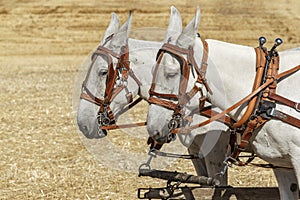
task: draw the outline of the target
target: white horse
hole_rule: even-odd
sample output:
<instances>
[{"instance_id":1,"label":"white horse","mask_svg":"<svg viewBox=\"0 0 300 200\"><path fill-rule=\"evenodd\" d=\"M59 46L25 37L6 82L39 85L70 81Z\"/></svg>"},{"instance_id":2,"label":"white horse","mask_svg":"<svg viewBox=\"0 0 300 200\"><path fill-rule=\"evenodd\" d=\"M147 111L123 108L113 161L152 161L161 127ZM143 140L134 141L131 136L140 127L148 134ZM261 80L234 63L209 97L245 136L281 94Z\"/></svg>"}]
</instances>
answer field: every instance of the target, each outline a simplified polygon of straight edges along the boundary
<instances>
[{"instance_id":1,"label":"white horse","mask_svg":"<svg viewBox=\"0 0 300 200\"><path fill-rule=\"evenodd\" d=\"M130 54L129 61L130 67L135 74L139 75L138 78L142 85L140 86L137 83L130 75L128 78L127 83L118 83L121 84L128 84L127 87L132 94L133 98L140 95L146 98L147 94L139 93L140 87L145 87L145 86L151 82L152 77L150 76L152 64L155 62L155 56L162 43L156 42L139 40L128 38L132 18L131 15L121 28L119 28L119 20L116 14L112 12L112 18L103 38L100 44L109 50L116 54L120 54L121 47L126 45L127 41ZM80 130L87 138L100 138L106 136L106 130L101 129L101 124L99 124L97 119L99 108L99 106L83 98L81 98L79 103L77 115L77 123ZM103 56L97 56L97 57L87 73L85 88L82 89L82 93L86 93L86 88L90 91L92 98L96 98L103 99L106 87L107 75L109 70L107 58ZM128 103L125 90L122 90L112 101L110 106L115 116L124 109L124 108ZM113 62L113 66L115 70L118 62L118 59L111 55Z\"/></svg>"},{"instance_id":2,"label":"white horse","mask_svg":"<svg viewBox=\"0 0 300 200\"><path fill-rule=\"evenodd\" d=\"M127 88L132 94L133 99L138 95L147 100L149 97L148 91L152 81L152 67L155 63L155 56L162 44L157 42L138 40L128 38L128 33L130 28L131 20L131 15L125 24L119 30L119 21L116 14L113 13L110 24L100 45L102 45L116 53L120 52L122 46L126 44L127 39L128 39L130 67L138 79L142 83L139 85L129 76ZM207 140L208 137L218 137L222 135L221 139L217 142L213 139L214 144L209 144L207 148L202 153L205 158L198 159L194 159L193 163L198 174L206 176L213 176L222 170L223 166L222 162L223 162L225 156L225 152L228 136L221 131L227 128L222 124L213 124L217 127L213 134L209 134L205 140L205 135L197 133L197 142L192 143L194 137L189 137L181 138L181 142L187 147L190 153L198 155L200 147L200 141ZM106 130L101 129L101 126L98 122L97 115L98 117L99 106L85 99L81 99L78 108L77 121L80 131L88 138L99 138L103 137L107 134ZM91 68L87 78L86 87L92 93L93 97L103 98L106 87L106 82L108 70L108 63L102 56L98 56ZM118 113L122 113L128 103L126 96L125 90L123 90L110 102L110 108L115 116L118 116ZM175 14L176 16L178 11L173 6L171 9L171 20ZM227 185L227 173L221 181L221 185ZM113 34L115 34L108 42L104 40ZM114 68L116 68L117 59L113 58L114 62ZM196 122L204 118L200 117ZM214 152L210 150L214 148ZM85 92L83 88L83 94ZM198 132L198 130L193 132Z\"/></svg>"},{"instance_id":3,"label":"white horse","mask_svg":"<svg viewBox=\"0 0 300 200\"><path fill-rule=\"evenodd\" d=\"M250 47L227 43L214 40L206 40L209 46L208 63L206 74L207 83L213 93L206 92L206 96L212 104L224 110L251 93L255 75L255 67L256 55L254 49ZM250 145L258 156L264 160L278 167L273 169L278 183L281 199L289 200L294 199L298 199L300 178L300 133L299 129L295 127L277 120L272 119L266 123L263 127L255 131ZM200 11L198 7L193 20L181 31L181 23L179 13L173 15L166 34L166 39L180 48L187 49L192 46L194 53L194 58L198 66L202 66L201 59L204 51L204 47L201 39L196 35L200 20ZM155 81L155 92L166 94L178 94L180 81L185 78L181 77L182 63L178 57L170 53L166 52L161 59L160 65L157 68L157 73ZM147 122L147 129L150 136L159 141L170 133L167 128L168 124L172 117L173 111L152 103L149 107ZM279 83L278 82L277 93L294 101L299 100L300 88L300 73L295 73ZM279 73L287 70L300 64L300 55L297 49L280 52L280 62ZM199 106L198 94L191 99L183 109L188 114ZM300 113L295 110L283 105L279 105L276 108L297 118L300 118ZM236 120L242 117L244 109L235 109L229 115ZM194 86L196 79L189 75L188 86L187 92ZM199 129L207 129L203 127Z\"/></svg>"}]
</instances>

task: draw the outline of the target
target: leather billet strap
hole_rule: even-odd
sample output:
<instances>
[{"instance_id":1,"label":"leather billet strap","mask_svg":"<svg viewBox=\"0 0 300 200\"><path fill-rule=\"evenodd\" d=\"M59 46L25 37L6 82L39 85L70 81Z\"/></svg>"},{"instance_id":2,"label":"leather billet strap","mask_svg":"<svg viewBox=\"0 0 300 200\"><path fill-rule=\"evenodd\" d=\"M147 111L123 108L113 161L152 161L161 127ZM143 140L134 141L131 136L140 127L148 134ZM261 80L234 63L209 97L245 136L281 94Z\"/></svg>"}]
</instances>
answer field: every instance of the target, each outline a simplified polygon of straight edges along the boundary
<instances>
[{"instance_id":1,"label":"leather billet strap","mask_svg":"<svg viewBox=\"0 0 300 200\"><path fill-rule=\"evenodd\" d=\"M273 93L269 93L268 96L269 98L274 100L279 103L286 105L292 108L293 108L299 112L300 112L300 103L295 102L288 99L277 94Z\"/></svg>"},{"instance_id":2,"label":"leather billet strap","mask_svg":"<svg viewBox=\"0 0 300 200\"><path fill-rule=\"evenodd\" d=\"M154 74L151 86L149 91L150 97L148 102L151 104L156 104L164 107L171 110L174 110L174 114L179 114L184 115L182 108L190 101L190 99L194 97L201 89L195 85L191 90L187 92L187 86L191 69L191 68L195 69L198 76L197 78L197 82L204 85L207 91L211 93L210 89L205 78L206 69L207 69L208 50L208 46L206 41L202 41L204 49L203 50L202 64L201 65L201 70L194 59L194 53L192 45L187 49L178 47L178 46L167 43L163 44L157 55L156 65L154 69ZM156 74L158 73L158 69L164 54L165 53L170 53L173 57L177 59L181 66L181 75L179 89L178 94L167 94L155 92L156 82ZM186 59L183 55L186 55Z\"/></svg>"}]
</instances>

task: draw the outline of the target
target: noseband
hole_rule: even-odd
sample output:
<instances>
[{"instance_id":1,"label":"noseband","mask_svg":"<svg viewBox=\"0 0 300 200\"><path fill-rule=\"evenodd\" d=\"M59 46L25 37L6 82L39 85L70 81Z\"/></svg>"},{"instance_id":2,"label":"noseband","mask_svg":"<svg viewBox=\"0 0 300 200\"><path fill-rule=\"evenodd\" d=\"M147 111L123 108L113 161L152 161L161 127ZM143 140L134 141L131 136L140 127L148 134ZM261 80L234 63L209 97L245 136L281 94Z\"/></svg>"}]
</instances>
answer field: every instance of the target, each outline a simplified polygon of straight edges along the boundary
<instances>
[{"instance_id":1,"label":"noseband","mask_svg":"<svg viewBox=\"0 0 300 200\"><path fill-rule=\"evenodd\" d=\"M162 46L157 55L157 62L155 67L153 79L149 93L150 94L149 103L159 105L174 111L172 118L168 124L169 130L172 130L178 128L183 125L185 121L189 119L185 114L183 109L186 104L199 92L201 97L199 99L199 109L202 110L203 109L206 98L200 85L204 85L207 91L211 94L213 93L207 83L205 76L207 68L208 50L208 45L206 41L202 40L203 46L203 55L202 57L201 68L199 68L194 58L194 53L192 45L187 49L181 48L175 45L170 44L166 43ZM164 53L168 53L178 60L181 65L181 75L179 89L178 94L166 94L155 92L156 82L156 74L158 73L158 69L164 54ZM195 70L197 74L197 78L195 83L193 87L190 91L187 91L187 86L189 78L190 71L194 72L192 71ZM183 56L186 55L187 59ZM176 101L177 103L172 102Z\"/></svg>"},{"instance_id":2,"label":"noseband","mask_svg":"<svg viewBox=\"0 0 300 200\"><path fill-rule=\"evenodd\" d=\"M128 47L128 42L125 46L121 47L121 52L118 54L109 49L103 46L114 36L112 35L107 38L105 43L97 48L97 50L93 53L91 58L92 62L90 65L87 75L82 85L82 90L80 98L86 100L99 106L99 110L97 116L98 125L102 129L108 130L117 128L121 128L119 126L115 125L116 119L110 107L110 105L114 98L123 90L125 90L127 100L128 104L127 108L120 112L118 115L122 114L142 100L142 98L139 98L133 101L133 97L127 86L129 74L133 78L139 87L142 85L133 72L130 68L129 54ZM103 99L97 97L88 89L87 84L92 68L93 67L98 56L102 57L107 61L108 65L108 70L106 82L106 86ZM119 60L118 61L115 70L113 65L113 57ZM134 125L143 125L146 123L137 123ZM129 126L127 124L125 128Z\"/></svg>"}]
</instances>

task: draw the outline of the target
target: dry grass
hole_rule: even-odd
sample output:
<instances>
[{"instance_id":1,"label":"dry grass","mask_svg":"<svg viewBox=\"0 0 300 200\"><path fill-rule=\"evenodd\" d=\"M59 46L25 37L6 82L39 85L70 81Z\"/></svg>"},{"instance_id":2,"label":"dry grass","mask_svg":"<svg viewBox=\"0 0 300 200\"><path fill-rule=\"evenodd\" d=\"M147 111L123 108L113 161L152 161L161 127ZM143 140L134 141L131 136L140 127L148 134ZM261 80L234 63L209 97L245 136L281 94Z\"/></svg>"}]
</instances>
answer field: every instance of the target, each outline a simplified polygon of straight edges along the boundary
<instances>
[{"instance_id":1,"label":"dry grass","mask_svg":"<svg viewBox=\"0 0 300 200\"><path fill-rule=\"evenodd\" d=\"M46 1L15 0L0 2L0 18L1 22L0 31L0 94L1 110L0 123L0 199L135 199L137 187L162 186L161 181L144 178L137 178L137 174L112 169L95 159L84 146L79 136L72 111L72 96L75 78L79 67L84 58L98 43L110 19L110 12L114 11L118 13L123 22L127 16L130 8L134 10L133 28L148 27L157 27L166 28L169 16L169 6L174 3L182 13L184 23L190 20L194 14L194 5L199 1L154 1L147 3L140 1L100 1L73 1L67 0L61 1L55 0L50 3ZM256 47L258 37L264 35L271 40L281 35L286 44L280 49L285 49L300 46L299 29L299 17L298 13L299 4L298 0L284 1L277 0L267 7L263 1L257 0L245 3L241 0L235 1L229 1L213 0L200 2L202 13L201 35L205 38L212 38ZM235 167L230 170L230 184L241 186L276 186L275 180L270 170L264 170L251 167L240 168ZM146 140L139 138L123 145L126 150L146 152ZM185 161L177 161L168 169L176 169L181 171L194 172L191 164ZM129 149L132 144L136 145L135 149Z\"/></svg>"}]
</instances>

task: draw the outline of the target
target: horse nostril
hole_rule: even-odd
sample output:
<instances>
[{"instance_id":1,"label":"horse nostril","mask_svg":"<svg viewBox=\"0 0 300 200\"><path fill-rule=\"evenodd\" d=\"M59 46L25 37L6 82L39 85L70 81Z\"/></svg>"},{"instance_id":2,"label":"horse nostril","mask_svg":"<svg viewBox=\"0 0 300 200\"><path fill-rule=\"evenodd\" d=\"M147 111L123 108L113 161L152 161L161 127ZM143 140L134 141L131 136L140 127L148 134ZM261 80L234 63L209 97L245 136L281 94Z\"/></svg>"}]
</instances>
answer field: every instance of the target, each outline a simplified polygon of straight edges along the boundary
<instances>
[{"instance_id":1,"label":"horse nostril","mask_svg":"<svg viewBox=\"0 0 300 200\"><path fill-rule=\"evenodd\" d=\"M159 139L160 137L160 132L158 131L154 131L152 138L155 139Z\"/></svg>"},{"instance_id":2,"label":"horse nostril","mask_svg":"<svg viewBox=\"0 0 300 200\"><path fill-rule=\"evenodd\" d=\"M83 126L82 129L85 133L86 132L88 131L88 127L87 126Z\"/></svg>"},{"instance_id":3,"label":"horse nostril","mask_svg":"<svg viewBox=\"0 0 300 200\"><path fill-rule=\"evenodd\" d=\"M86 134L88 131L88 127L86 125L82 125L80 126L79 124L79 130L84 134Z\"/></svg>"}]
</instances>

